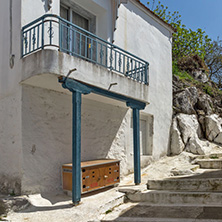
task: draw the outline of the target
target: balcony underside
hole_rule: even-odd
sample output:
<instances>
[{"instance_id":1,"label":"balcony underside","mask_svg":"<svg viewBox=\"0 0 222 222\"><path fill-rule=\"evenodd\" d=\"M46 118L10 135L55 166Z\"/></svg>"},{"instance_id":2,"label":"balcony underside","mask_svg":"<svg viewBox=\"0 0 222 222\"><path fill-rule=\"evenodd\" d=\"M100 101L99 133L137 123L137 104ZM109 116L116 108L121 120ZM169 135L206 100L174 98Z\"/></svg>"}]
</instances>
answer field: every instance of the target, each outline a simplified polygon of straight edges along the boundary
<instances>
[{"instance_id":1,"label":"balcony underside","mask_svg":"<svg viewBox=\"0 0 222 222\"><path fill-rule=\"evenodd\" d=\"M53 90L63 92L67 92L67 90L64 90L58 82L58 76L67 76L70 70L77 69L71 73L69 77L87 84L91 85L120 94L143 102L148 102L148 94L149 86L135 81L125 76L115 72L110 71L103 67L87 61L83 59L69 55L65 53L61 52L55 50L45 49L36 52L22 59L23 63L22 72L23 74L22 79L22 83Z\"/></svg>"}]
</instances>

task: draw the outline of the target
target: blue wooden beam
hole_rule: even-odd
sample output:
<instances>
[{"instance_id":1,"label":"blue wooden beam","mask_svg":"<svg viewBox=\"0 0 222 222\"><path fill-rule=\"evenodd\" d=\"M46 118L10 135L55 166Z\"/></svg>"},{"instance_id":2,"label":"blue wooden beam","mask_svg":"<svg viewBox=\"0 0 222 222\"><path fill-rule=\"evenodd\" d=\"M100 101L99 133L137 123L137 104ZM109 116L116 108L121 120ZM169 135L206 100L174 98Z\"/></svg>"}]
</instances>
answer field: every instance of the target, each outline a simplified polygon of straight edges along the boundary
<instances>
[{"instance_id":1,"label":"blue wooden beam","mask_svg":"<svg viewBox=\"0 0 222 222\"><path fill-rule=\"evenodd\" d=\"M134 150L134 183L137 185L141 183L141 174L140 157L140 118L139 109L137 108L133 108L133 132Z\"/></svg>"},{"instance_id":2,"label":"blue wooden beam","mask_svg":"<svg viewBox=\"0 0 222 222\"><path fill-rule=\"evenodd\" d=\"M66 88L67 88L71 91L73 91L73 90L82 92L83 94L87 94L91 92L96 94L100 95L124 102L126 102L126 105L132 108L144 109L146 107L146 103L120 94L117 94L117 93L94 86L83 83L76 80L64 77L59 77L59 82L61 82L63 87Z\"/></svg>"}]
</instances>

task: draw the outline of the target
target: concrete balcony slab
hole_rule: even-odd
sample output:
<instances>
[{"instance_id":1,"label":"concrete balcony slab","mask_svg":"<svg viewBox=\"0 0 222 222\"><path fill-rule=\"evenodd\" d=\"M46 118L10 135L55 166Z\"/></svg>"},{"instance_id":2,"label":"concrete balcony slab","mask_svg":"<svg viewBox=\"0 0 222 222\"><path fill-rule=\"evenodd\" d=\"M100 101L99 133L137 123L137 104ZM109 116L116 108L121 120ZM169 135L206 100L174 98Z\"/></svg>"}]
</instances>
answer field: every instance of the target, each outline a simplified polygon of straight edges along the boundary
<instances>
[{"instance_id":1,"label":"concrete balcony slab","mask_svg":"<svg viewBox=\"0 0 222 222\"><path fill-rule=\"evenodd\" d=\"M38 51L26 57L22 58L23 62L22 71L23 74L22 79L22 83L54 90L64 92L67 90L62 89L61 84L58 83L57 78L59 76L66 76L70 70L77 69L71 73L69 77L87 84L95 86L104 89L109 90L118 94L126 96L130 98L136 99L147 103L149 98L148 99L148 94L149 89L148 85L143 84L138 82L118 73L110 71L106 68L87 61L83 59L69 55L65 53L54 50L47 49L45 50Z\"/></svg>"}]
</instances>

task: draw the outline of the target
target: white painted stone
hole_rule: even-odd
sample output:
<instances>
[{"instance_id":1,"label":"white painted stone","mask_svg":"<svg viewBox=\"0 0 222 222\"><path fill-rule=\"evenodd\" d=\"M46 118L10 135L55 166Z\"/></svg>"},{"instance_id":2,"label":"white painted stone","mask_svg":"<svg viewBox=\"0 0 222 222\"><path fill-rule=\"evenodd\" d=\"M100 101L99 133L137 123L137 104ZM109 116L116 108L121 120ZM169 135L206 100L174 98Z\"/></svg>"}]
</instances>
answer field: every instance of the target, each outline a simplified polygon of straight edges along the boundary
<instances>
[{"instance_id":1,"label":"white painted stone","mask_svg":"<svg viewBox=\"0 0 222 222\"><path fill-rule=\"evenodd\" d=\"M189 139L187 144L186 145L186 151L195 154L203 155L209 153L209 143L207 141L203 141L199 139L195 134L194 136L193 136Z\"/></svg>"},{"instance_id":2,"label":"white painted stone","mask_svg":"<svg viewBox=\"0 0 222 222\"><path fill-rule=\"evenodd\" d=\"M128 1L128 4L122 4L119 8L119 17L116 22L116 30L114 33L115 44L119 45L124 49L140 57L149 62L149 83L148 102L150 103L146 108L144 112L154 116L154 121L153 128L154 126L153 145L153 155L156 159L167 154L170 136L169 137L172 117L172 68L171 49L171 32L164 26L156 20L145 10L135 1ZM141 36L143 36L143 42L140 42Z\"/></svg>"},{"instance_id":3,"label":"white painted stone","mask_svg":"<svg viewBox=\"0 0 222 222\"><path fill-rule=\"evenodd\" d=\"M216 138L215 137L214 142L221 144L222 144L222 132L220 132Z\"/></svg>"},{"instance_id":4,"label":"white painted stone","mask_svg":"<svg viewBox=\"0 0 222 222\"><path fill-rule=\"evenodd\" d=\"M201 138L202 136L201 128L199 124L196 116L195 115L179 114L178 113L177 117L179 128L182 135L183 142L186 144L190 138L196 137L197 134L197 137Z\"/></svg>"},{"instance_id":5,"label":"white painted stone","mask_svg":"<svg viewBox=\"0 0 222 222\"><path fill-rule=\"evenodd\" d=\"M180 131L179 131L178 127L177 118L174 118L173 121L171 129L171 140L170 151L172 155L177 155L179 154L184 150L185 146L182 140Z\"/></svg>"},{"instance_id":6,"label":"white painted stone","mask_svg":"<svg viewBox=\"0 0 222 222\"><path fill-rule=\"evenodd\" d=\"M222 122L222 118L221 118L216 114L212 114L214 115L206 116L205 120L206 130L206 136L209 141L214 141L217 136L221 133L222 133L222 126L221 128ZM216 140L219 141L220 141L220 137Z\"/></svg>"},{"instance_id":7,"label":"white painted stone","mask_svg":"<svg viewBox=\"0 0 222 222\"><path fill-rule=\"evenodd\" d=\"M0 24L1 30L5 30L0 32L0 108L0 178L0 193L19 193L21 188L21 167L22 153L21 122L21 86L18 84L21 80L21 69L20 48L21 18L21 1L12 1L12 23L10 27L10 1L6 0L2 0L0 3L0 16L1 14ZM11 69L10 66L10 60L11 62ZM10 35L10 30L12 31Z\"/></svg>"}]
</instances>

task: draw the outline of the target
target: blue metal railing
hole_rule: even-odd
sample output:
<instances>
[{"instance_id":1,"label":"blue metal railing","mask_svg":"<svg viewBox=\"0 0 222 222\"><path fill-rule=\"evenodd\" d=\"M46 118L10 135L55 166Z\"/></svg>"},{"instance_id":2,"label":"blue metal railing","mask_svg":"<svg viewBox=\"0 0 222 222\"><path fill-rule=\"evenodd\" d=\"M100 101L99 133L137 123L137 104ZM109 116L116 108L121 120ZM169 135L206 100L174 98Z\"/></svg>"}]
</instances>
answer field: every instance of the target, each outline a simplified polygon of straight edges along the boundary
<instances>
[{"instance_id":1,"label":"blue metal railing","mask_svg":"<svg viewBox=\"0 0 222 222\"><path fill-rule=\"evenodd\" d=\"M46 14L41 17L26 25L22 29L22 35L21 52L23 57L38 50L41 50L47 48L58 48L59 51L65 52L71 55L79 57L109 69L109 70L118 72L136 81L148 84L148 69L149 63L134 55L110 43L91 33L56 15Z\"/></svg>"}]
</instances>

